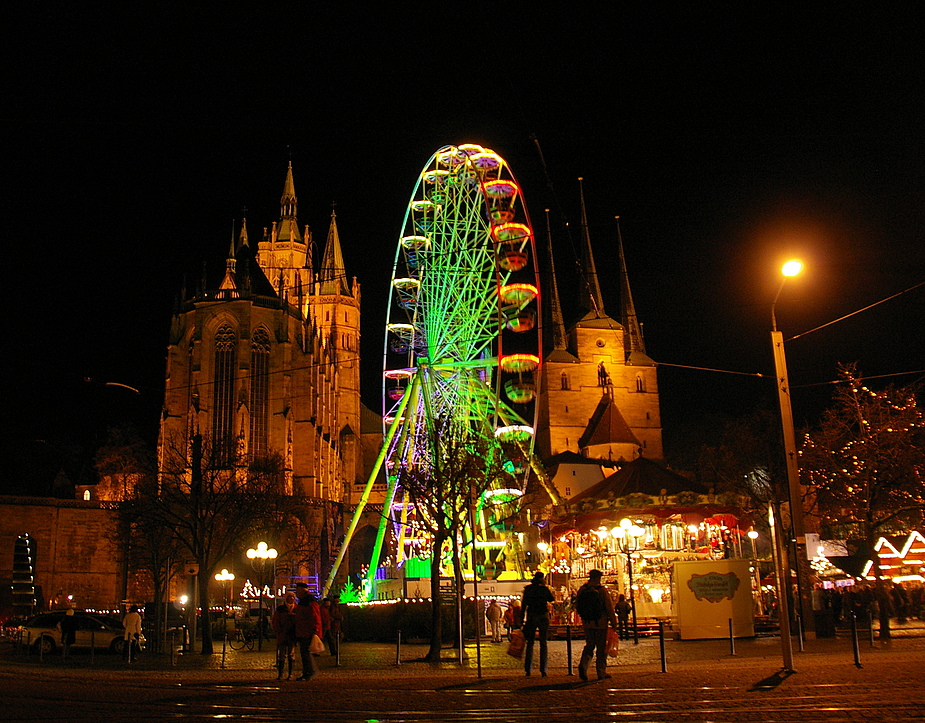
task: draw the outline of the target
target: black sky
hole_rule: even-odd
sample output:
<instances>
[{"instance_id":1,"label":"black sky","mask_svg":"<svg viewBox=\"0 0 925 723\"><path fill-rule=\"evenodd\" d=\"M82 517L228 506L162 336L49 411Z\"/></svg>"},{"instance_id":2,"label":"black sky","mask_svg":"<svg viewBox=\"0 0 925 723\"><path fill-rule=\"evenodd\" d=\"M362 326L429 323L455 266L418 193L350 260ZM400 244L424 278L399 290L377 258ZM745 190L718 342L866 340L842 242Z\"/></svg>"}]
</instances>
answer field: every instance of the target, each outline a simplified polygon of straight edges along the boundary
<instances>
[{"instance_id":1,"label":"black sky","mask_svg":"<svg viewBox=\"0 0 925 723\"><path fill-rule=\"evenodd\" d=\"M571 243L578 243L578 176L584 177L591 231L610 311L617 314L617 288L606 275L613 262L614 216L619 214L633 289L650 356L660 362L761 373L771 371L770 312L780 261L799 254L809 266L781 295L777 320L790 337L925 280L925 145L922 16L912 4L873 9L857 3L816 3L788 12L763 4L700 3L680 9L596 8L589 2L543 10L535 4L403 3L361 12L359 4L340 11L250 9L219 16L197 8L154 7L136 11L81 7L30 15L8 25L4 47L3 136L8 305L6 449L91 436L127 415L153 430L162 392L166 336L174 298L185 277L196 278L203 262L221 264L235 220L246 206L252 237L276 218L286 163L292 159L301 219L322 243L334 202L348 269L363 284L364 375L376 378L391 260L415 177L434 150L448 143L479 142L504 155L521 181L535 226L544 228L543 208L551 208L558 267L566 278L575 265ZM924 368L923 288L791 344L788 350L798 423L813 421L830 390L814 384L835 378L836 363L857 361L864 374L895 374ZM714 415L742 413L773 394L772 381L665 366L660 369L663 421L669 445ZM84 383L86 378L134 385L142 394ZM549 172L545 177L534 137L539 141Z\"/></svg>"}]
</instances>

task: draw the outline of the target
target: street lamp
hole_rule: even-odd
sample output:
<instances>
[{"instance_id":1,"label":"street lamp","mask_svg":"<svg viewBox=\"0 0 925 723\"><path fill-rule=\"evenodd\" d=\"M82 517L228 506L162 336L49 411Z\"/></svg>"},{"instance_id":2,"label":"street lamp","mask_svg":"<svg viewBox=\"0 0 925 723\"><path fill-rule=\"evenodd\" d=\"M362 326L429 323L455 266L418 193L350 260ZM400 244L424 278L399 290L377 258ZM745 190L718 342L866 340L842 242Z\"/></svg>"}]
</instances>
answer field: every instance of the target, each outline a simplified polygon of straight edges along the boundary
<instances>
[{"instance_id":1,"label":"street lamp","mask_svg":"<svg viewBox=\"0 0 925 723\"><path fill-rule=\"evenodd\" d=\"M258 605L259 614L258 647L258 651L262 651L262 641L264 629L264 615L263 608L264 586L264 573L267 559L275 560L278 554L276 549L268 547L267 543L260 541L255 549L253 548L247 550L246 554L249 559L253 561L259 561L259 582Z\"/></svg>"},{"instance_id":2,"label":"street lamp","mask_svg":"<svg viewBox=\"0 0 925 723\"><path fill-rule=\"evenodd\" d=\"M799 478L799 471L788 374L782 333L778 331L775 311L777 302L788 279L798 275L803 269L803 263L796 259L785 262L781 270L783 277L771 308L772 331L771 337L778 391L788 486L788 498L796 560L792 561L797 575L798 607L805 631L811 632L815 630L815 624L805 571L807 565L804 516L802 494ZM789 574L784 587L789 593Z\"/></svg>"},{"instance_id":3,"label":"street lamp","mask_svg":"<svg viewBox=\"0 0 925 723\"><path fill-rule=\"evenodd\" d=\"M632 555L638 548L639 538L645 533L643 529L633 524L631 520L625 518L620 521L620 527L614 527L611 531L612 537L619 542L620 548L627 558L627 566L629 582L630 601L633 624L634 645L638 645L638 629L633 578L633 568Z\"/></svg>"},{"instance_id":4,"label":"street lamp","mask_svg":"<svg viewBox=\"0 0 925 723\"><path fill-rule=\"evenodd\" d=\"M226 603L226 607L230 605L230 603L227 592L228 584L235 579L235 575L226 569L222 569L221 572L214 575L214 579L222 584L224 601Z\"/></svg>"}]
</instances>

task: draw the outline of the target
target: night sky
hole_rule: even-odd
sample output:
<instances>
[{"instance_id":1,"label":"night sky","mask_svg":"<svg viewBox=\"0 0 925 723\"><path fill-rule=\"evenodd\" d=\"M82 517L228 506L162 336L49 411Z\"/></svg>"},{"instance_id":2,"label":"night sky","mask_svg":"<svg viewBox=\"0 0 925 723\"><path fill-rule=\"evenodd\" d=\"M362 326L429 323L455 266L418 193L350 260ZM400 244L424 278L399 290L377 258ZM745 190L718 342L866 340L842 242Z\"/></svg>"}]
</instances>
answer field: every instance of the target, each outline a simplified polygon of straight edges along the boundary
<instances>
[{"instance_id":1,"label":"night sky","mask_svg":"<svg viewBox=\"0 0 925 723\"><path fill-rule=\"evenodd\" d=\"M252 240L277 218L286 164L293 161L300 222L309 224L321 249L334 203L348 272L362 283L365 398L374 406L391 261L414 180L431 154L442 145L473 142L492 148L507 160L521 183L540 243L545 244L544 209L550 207L561 293L570 303L579 237L578 176L583 176L591 234L609 313L619 315L613 248L619 214L633 291L649 354L657 362L756 373L771 372L770 311L782 260L798 254L808 269L783 290L776 314L785 339L925 281L925 57L915 5L818 3L791 13L736 3L699 3L680 9L592 11L590 2L541 10L537 4L432 4L402 3L369 12L252 9L219 16L195 9L95 10L82 6L43 15L35 11L7 24L3 53L4 208L8 318L3 486L23 469L12 462L22 450L53 450L99 438L106 426L132 418L145 434L154 432L162 396L166 340L174 299L185 279L192 288L203 264L222 265L234 221L246 210ZM924 286L787 345L797 424L812 423L826 403L838 363L855 361L866 375L893 375L925 369ZM719 416L739 414L774 398L774 380L664 366L659 369L663 422L669 454ZM911 383L921 371L871 382ZM139 388L139 394L99 382L115 382Z\"/></svg>"}]
</instances>

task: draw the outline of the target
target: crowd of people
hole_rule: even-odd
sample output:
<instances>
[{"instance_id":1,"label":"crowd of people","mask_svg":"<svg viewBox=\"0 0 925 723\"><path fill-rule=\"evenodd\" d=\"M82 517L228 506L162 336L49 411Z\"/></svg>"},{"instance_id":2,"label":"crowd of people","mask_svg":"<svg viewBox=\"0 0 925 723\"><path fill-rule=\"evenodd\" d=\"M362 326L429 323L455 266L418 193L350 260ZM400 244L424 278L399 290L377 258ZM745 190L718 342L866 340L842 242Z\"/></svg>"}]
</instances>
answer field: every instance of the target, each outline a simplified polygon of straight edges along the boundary
<instances>
[{"instance_id":1,"label":"crowd of people","mask_svg":"<svg viewBox=\"0 0 925 723\"><path fill-rule=\"evenodd\" d=\"M925 619L925 586L921 583L913 584L906 582L884 581L883 594L878 594L876 585L872 583L855 584L846 587L822 590L822 603L825 609L831 612L836 624L847 624L852 611L859 619L866 619L869 615L876 619L883 613L888 617L896 619L897 623L904 624L910 619Z\"/></svg>"}]
</instances>

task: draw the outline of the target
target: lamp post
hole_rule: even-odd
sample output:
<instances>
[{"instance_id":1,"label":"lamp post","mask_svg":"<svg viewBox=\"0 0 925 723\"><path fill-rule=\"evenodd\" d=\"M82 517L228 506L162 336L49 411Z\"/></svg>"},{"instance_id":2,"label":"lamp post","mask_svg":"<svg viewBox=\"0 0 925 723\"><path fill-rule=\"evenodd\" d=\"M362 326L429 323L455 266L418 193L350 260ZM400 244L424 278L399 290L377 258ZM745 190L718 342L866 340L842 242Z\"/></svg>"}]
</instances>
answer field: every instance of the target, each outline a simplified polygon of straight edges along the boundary
<instances>
[{"instance_id":1,"label":"lamp post","mask_svg":"<svg viewBox=\"0 0 925 723\"><path fill-rule=\"evenodd\" d=\"M771 338L774 357L788 485L788 499L794 545L795 558L793 562L797 576L798 606L805 631L815 632L815 624L808 586L804 514L799 472L788 374L782 333L778 331L775 311L777 302L788 279L797 275L803 270L803 264L796 259L785 262L781 270L783 277L771 308L772 331ZM782 589L789 592L789 574Z\"/></svg>"},{"instance_id":2,"label":"lamp post","mask_svg":"<svg viewBox=\"0 0 925 723\"><path fill-rule=\"evenodd\" d=\"M258 617L258 651L262 651L262 641L264 629L264 614L263 610L264 584L264 573L267 559L276 559L278 553L276 549L268 547L267 543L260 541L256 548L252 548L247 550L246 554L249 559L259 561L259 582L258 605L259 614Z\"/></svg>"},{"instance_id":3,"label":"lamp post","mask_svg":"<svg viewBox=\"0 0 925 723\"><path fill-rule=\"evenodd\" d=\"M235 579L235 575L226 569L222 569L221 572L214 575L215 580L221 583L223 588L223 596L226 607L227 608L230 604L227 591L228 589L228 584Z\"/></svg>"},{"instance_id":4,"label":"lamp post","mask_svg":"<svg viewBox=\"0 0 925 723\"><path fill-rule=\"evenodd\" d=\"M614 527L611 531L612 537L619 542L620 548L627 558L627 566L629 582L630 601L633 624L634 645L638 645L638 629L633 578L633 568L632 555L638 548L638 540L644 533L643 529L633 524L631 520L624 518L620 523L620 527Z\"/></svg>"}]
</instances>

